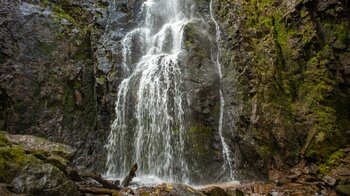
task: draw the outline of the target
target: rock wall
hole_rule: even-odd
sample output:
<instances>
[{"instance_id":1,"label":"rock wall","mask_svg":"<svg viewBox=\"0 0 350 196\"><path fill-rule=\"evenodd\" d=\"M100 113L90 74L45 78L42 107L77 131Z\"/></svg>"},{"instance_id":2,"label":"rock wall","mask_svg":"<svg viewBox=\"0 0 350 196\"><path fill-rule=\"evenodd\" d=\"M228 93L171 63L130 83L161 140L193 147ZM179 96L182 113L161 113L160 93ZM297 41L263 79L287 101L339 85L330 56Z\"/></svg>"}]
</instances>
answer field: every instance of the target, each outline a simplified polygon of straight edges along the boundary
<instances>
[{"instance_id":1,"label":"rock wall","mask_svg":"<svg viewBox=\"0 0 350 196\"><path fill-rule=\"evenodd\" d=\"M225 95L227 104L226 109L226 130L235 135L232 145L236 158L236 165L240 178L263 178L268 175L273 179L277 170L286 172L305 159L307 164L316 163L323 168L330 166L324 163L330 159L331 155L345 147L349 142L350 119L349 62L350 53L349 46L349 14L350 6L348 1L337 0L333 1L313 0L302 1L272 0L221 0L215 2L217 14L221 21L222 29L225 34L224 43L224 54L222 58L224 67Z\"/></svg>"},{"instance_id":2,"label":"rock wall","mask_svg":"<svg viewBox=\"0 0 350 196\"><path fill-rule=\"evenodd\" d=\"M20 1L5 0L0 2L0 98L0 129L13 133L22 133L31 134L70 144L78 149L75 159L75 163L98 169L104 166L96 161L103 157L103 143L106 137L104 121L98 121L96 115L104 112L104 108L100 107L95 87L96 83L94 75L96 59L94 55L100 35L104 28L104 20L106 16L108 3L104 1L38 1L34 0Z\"/></svg>"}]
</instances>

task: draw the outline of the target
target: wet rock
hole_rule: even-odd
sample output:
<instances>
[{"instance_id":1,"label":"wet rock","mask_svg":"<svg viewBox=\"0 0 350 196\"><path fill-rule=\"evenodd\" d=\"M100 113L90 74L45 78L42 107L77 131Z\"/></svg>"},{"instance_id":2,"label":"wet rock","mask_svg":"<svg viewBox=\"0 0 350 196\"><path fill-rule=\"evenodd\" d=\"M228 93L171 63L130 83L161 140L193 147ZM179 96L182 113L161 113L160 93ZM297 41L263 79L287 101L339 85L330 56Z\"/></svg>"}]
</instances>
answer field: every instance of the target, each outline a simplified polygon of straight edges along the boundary
<instances>
[{"instance_id":1,"label":"wet rock","mask_svg":"<svg viewBox=\"0 0 350 196\"><path fill-rule=\"evenodd\" d=\"M334 177L326 175L326 176L323 177L323 181L329 185L334 186L335 185L337 181Z\"/></svg>"},{"instance_id":2,"label":"wet rock","mask_svg":"<svg viewBox=\"0 0 350 196\"><path fill-rule=\"evenodd\" d=\"M224 189L223 189L219 187L210 187L201 191L203 192L203 193L208 196L225 196L227 195Z\"/></svg>"},{"instance_id":3,"label":"wet rock","mask_svg":"<svg viewBox=\"0 0 350 196\"><path fill-rule=\"evenodd\" d=\"M172 195L191 196L205 196L203 193L194 189L193 188L186 185L178 184L162 184L155 187L143 187L139 188L136 190L136 194L145 195L145 194L154 195L164 196L168 195Z\"/></svg>"},{"instance_id":4,"label":"wet rock","mask_svg":"<svg viewBox=\"0 0 350 196\"><path fill-rule=\"evenodd\" d=\"M312 163L308 165L307 165L306 169L306 173L309 174L311 174L316 175L319 170L319 168L316 164Z\"/></svg>"},{"instance_id":5,"label":"wet rock","mask_svg":"<svg viewBox=\"0 0 350 196\"><path fill-rule=\"evenodd\" d=\"M350 184L345 184L347 185L338 185L336 188L337 192L344 195L350 195Z\"/></svg>"}]
</instances>

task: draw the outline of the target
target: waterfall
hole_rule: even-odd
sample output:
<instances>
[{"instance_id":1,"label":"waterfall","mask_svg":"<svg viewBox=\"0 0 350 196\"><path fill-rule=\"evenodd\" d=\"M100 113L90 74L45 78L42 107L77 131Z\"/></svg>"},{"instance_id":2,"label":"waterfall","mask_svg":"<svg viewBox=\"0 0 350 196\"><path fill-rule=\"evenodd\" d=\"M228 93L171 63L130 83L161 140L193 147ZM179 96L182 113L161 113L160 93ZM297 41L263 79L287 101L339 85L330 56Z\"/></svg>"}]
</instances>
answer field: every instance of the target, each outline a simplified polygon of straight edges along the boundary
<instances>
[{"instance_id":1,"label":"waterfall","mask_svg":"<svg viewBox=\"0 0 350 196\"><path fill-rule=\"evenodd\" d=\"M221 85L222 83L223 77L221 69L222 66L220 61L221 53L221 34L220 27L214 16L213 1L214 0L210 0L210 14L211 18L215 25L216 33L217 52L216 55L215 59L215 63L217 67L220 79L220 88L219 92L220 96L220 106L219 123L218 130L222 146L222 153L224 161L223 167L224 171L228 171L230 175L230 179L234 181L234 171L232 163L233 161L232 157L231 152L228 145L225 141L225 139L223 135L223 122L224 112L225 102L223 94Z\"/></svg>"},{"instance_id":2,"label":"waterfall","mask_svg":"<svg viewBox=\"0 0 350 196\"><path fill-rule=\"evenodd\" d=\"M183 86L182 71L179 66L179 57L182 52L182 44L183 28L191 19L191 6L186 6L187 0L148 0L143 3L141 13L144 19L143 24L128 33L122 41L123 49L123 71L125 78L121 83L118 90L116 105L116 118L112 125L107 146L107 176L116 178L126 175L131 165L136 162L139 166L139 175L144 176L153 175L161 178L166 181L189 182L188 175L188 167L184 155L184 135L185 131L184 110L186 99L182 90Z\"/></svg>"},{"instance_id":3,"label":"waterfall","mask_svg":"<svg viewBox=\"0 0 350 196\"><path fill-rule=\"evenodd\" d=\"M140 25L126 34L121 42L122 48L122 65L124 78L119 85L116 102L116 117L111 126L111 131L108 138L107 151L107 177L114 178L121 178L128 173L131 165L135 163L139 164L138 176L154 179L159 177L163 181L187 183L191 182L190 177L189 164L186 160L185 153L186 128L185 111L190 106L185 91L184 71L180 66L180 62L186 53L183 41L184 27L195 20L194 8L192 0L146 0L142 5L140 15L143 19ZM222 152L224 163L220 171L225 172L225 177L228 173L233 180L233 170L231 153L223 135L223 120L225 100L220 86L220 110L218 130L222 146ZM210 16L216 27L216 43L213 48L216 52L211 58L218 71L221 84L222 76L220 59L221 55L220 47L221 37L219 25L215 19L211 1L210 6Z\"/></svg>"}]
</instances>

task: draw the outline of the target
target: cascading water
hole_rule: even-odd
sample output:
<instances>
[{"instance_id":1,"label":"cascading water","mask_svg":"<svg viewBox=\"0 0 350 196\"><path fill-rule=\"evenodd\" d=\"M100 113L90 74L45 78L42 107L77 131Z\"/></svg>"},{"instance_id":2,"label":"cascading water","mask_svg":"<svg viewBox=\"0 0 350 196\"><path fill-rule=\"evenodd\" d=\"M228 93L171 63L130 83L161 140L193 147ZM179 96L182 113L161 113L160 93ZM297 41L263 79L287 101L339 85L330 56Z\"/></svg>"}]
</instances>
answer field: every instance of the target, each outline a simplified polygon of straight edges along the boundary
<instances>
[{"instance_id":1,"label":"cascading water","mask_svg":"<svg viewBox=\"0 0 350 196\"><path fill-rule=\"evenodd\" d=\"M220 60L221 56L221 34L220 27L214 16L213 4L213 0L211 0L210 3L210 14L211 18L215 25L216 32L216 36L217 50L215 59L215 63L217 67L220 79L220 88L219 92L220 96L220 105L219 124L218 131L219 133L222 146L222 151L224 162L223 167L224 171L228 171L230 175L230 179L234 181L234 171L232 163L233 163L231 152L228 145L227 144L223 135L223 122L224 112L225 102L221 86L222 81L223 77L221 69L221 64Z\"/></svg>"},{"instance_id":2,"label":"cascading water","mask_svg":"<svg viewBox=\"0 0 350 196\"><path fill-rule=\"evenodd\" d=\"M120 177L126 175L132 163L138 163L141 176L153 175L168 181L188 182L188 167L184 157L184 135L185 129L184 114L185 100L182 88L183 84L181 70L179 66L179 57L182 51L182 42L183 28L191 19L191 9L186 0L146 0L142 7L142 13L144 17L143 25L127 34L122 42L123 46L123 66L126 77L121 83L119 87L116 104L116 118L111 127L107 148L108 153L107 162L107 176L114 177Z\"/></svg>"},{"instance_id":3,"label":"cascading water","mask_svg":"<svg viewBox=\"0 0 350 196\"><path fill-rule=\"evenodd\" d=\"M185 136L186 132L185 109L189 107L184 88L184 74L180 66L180 61L185 52L183 42L184 27L193 20L194 11L191 0L148 0L143 3L141 13L143 21L140 27L128 32L122 41L123 57L122 63L124 78L119 86L116 104L116 118L112 125L107 145L107 176L113 178L124 177L129 171L130 167L134 162L139 165L138 176L153 176L166 181L189 183L189 168L185 156ZM223 117L225 104L223 94L220 87L220 116L218 129L223 150L222 151L224 162L222 171L230 174L230 179L233 179L233 170L231 154L223 135ZM221 37L219 26L213 15L212 1L210 7L211 19L215 22L217 44L214 50L212 59L217 68L221 82L222 78L220 59L221 55L220 46Z\"/></svg>"}]
</instances>

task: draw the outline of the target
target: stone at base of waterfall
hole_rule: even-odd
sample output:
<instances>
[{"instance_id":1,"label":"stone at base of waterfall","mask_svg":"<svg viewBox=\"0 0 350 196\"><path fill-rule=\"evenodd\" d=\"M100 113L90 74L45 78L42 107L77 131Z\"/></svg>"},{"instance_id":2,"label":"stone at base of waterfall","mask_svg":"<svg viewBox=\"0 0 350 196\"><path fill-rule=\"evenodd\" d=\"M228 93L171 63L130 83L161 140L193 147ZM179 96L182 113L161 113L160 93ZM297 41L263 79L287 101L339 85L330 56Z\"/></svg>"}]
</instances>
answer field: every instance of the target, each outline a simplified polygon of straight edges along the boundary
<instances>
[{"instance_id":1,"label":"stone at base of waterfall","mask_svg":"<svg viewBox=\"0 0 350 196\"><path fill-rule=\"evenodd\" d=\"M164 184L159 185L155 187L142 187L135 190L136 194L141 195L157 195L161 196L170 195L192 196L206 196L200 191L196 190L193 188L186 185L180 184L162 183Z\"/></svg>"},{"instance_id":2,"label":"stone at base of waterfall","mask_svg":"<svg viewBox=\"0 0 350 196\"><path fill-rule=\"evenodd\" d=\"M51 154L57 155L62 157L68 160L74 155L75 149L65 144L52 142L48 140L38 137L30 135L21 135L19 134L13 135L6 133L5 134L6 138L11 142L22 147L26 150L37 150L47 152Z\"/></svg>"},{"instance_id":3,"label":"stone at base of waterfall","mask_svg":"<svg viewBox=\"0 0 350 196\"><path fill-rule=\"evenodd\" d=\"M207 195L214 196L226 196L227 194L225 190L219 187L210 187L208 188L204 189L201 191Z\"/></svg>"}]
</instances>

